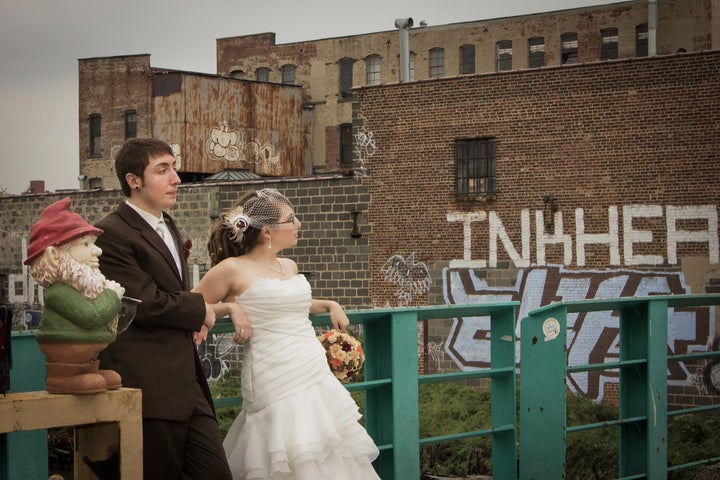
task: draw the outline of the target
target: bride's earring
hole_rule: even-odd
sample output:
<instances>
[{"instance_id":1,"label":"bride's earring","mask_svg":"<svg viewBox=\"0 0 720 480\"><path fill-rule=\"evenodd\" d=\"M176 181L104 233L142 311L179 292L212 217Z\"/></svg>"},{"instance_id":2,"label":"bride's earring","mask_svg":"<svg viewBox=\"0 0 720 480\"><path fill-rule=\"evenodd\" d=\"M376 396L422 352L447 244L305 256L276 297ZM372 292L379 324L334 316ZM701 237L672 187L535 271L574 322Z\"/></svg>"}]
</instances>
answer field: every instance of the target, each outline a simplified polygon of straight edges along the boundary
<instances>
[{"instance_id":1,"label":"bride's earring","mask_svg":"<svg viewBox=\"0 0 720 480\"><path fill-rule=\"evenodd\" d=\"M272 247L271 241L271 237L269 237L268 245L268 249L271 249Z\"/></svg>"}]
</instances>

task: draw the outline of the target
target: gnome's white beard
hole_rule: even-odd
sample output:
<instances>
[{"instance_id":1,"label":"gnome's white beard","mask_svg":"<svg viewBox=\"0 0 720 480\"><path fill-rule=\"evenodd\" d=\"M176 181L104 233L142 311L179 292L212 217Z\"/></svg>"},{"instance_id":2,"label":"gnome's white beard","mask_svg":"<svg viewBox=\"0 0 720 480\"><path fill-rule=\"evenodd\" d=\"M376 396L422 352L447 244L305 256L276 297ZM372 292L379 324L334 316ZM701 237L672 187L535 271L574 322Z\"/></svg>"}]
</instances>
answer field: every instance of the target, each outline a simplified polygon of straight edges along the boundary
<instances>
[{"instance_id":1,"label":"gnome's white beard","mask_svg":"<svg viewBox=\"0 0 720 480\"><path fill-rule=\"evenodd\" d=\"M85 297L91 300L101 296L107 285L107 280L101 272L98 267L83 264L77 261L66 251L61 251L60 264L57 274L59 281L66 283L76 289Z\"/></svg>"}]
</instances>

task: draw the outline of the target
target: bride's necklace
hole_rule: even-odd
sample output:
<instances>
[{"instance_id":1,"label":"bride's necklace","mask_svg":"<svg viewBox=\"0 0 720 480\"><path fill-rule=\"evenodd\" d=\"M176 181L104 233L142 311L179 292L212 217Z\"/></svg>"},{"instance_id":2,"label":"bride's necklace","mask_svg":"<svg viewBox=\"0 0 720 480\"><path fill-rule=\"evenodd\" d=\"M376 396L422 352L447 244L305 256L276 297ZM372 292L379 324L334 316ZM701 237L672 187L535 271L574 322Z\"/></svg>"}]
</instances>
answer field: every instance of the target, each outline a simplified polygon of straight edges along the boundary
<instances>
[{"instance_id":1,"label":"bride's necklace","mask_svg":"<svg viewBox=\"0 0 720 480\"><path fill-rule=\"evenodd\" d=\"M276 257L276 261L279 268L275 268L264 263L259 261L260 260L252 259L255 261L266 268L274 272L284 275L284 269L282 265Z\"/></svg>"}]
</instances>

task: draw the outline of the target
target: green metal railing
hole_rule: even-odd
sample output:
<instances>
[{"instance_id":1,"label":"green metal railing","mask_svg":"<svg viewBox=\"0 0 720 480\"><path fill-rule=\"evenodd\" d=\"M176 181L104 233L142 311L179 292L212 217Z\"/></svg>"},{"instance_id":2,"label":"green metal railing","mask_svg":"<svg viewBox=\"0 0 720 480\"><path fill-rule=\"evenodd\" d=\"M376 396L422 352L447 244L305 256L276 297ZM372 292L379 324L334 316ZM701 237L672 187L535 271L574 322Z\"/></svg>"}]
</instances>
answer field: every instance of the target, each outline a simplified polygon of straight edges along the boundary
<instances>
[{"instance_id":1,"label":"green metal railing","mask_svg":"<svg viewBox=\"0 0 720 480\"><path fill-rule=\"evenodd\" d=\"M47 430L24 431L0 434L0 480L29 479L47 479L49 473L48 458L49 452ZM12 366L9 392L39 391L45 389L45 374L44 357L35 338L35 331L12 332Z\"/></svg>"},{"instance_id":2,"label":"green metal railing","mask_svg":"<svg viewBox=\"0 0 720 480\"><path fill-rule=\"evenodd\" d=\"M667 412L667 362L720 358L720 352L698 352L667 356L668 309L720 305L720 295L677 295L555 303L532 311L521 322L519 457L517 448L515 336L518 302L347 311L351 323L362 325L366 358L363 381L346 385L348 390L362 392L365 397L365 426L381 452L374 465L382 480L420 479L420 446L478 436L490 436L492 444L492 467L494 480L562 479L565 475L566 433L574 431L612 426L619 429L619 474L621 479L644 478L666 478L668 471L720 460L720 456L691 464L667 467L667 416L720 408L716 405ZM470 317L490 317L490 368L429 375L418 375L418 322ZM491 386L491 425L489 429L454 433L440 437L419 438L419 384L463 381L487 377ZM619 370L619 419L601 424L567 426L566 404L567 374L593 370ZM620 357L618 362L584 365L567 365L567 314L596 311L619 311ZM15 478L41 478L42 472L26 476L28 466L41 466L47 473L47 439L45 431L0 434L0 480ZM34 332L13 333L13 366L11 391L31 391L44 389L44 359L34 340ZM239 397L215 399L217 408L242 404ZM232 325L226 320L220 320L212 333L232 332ZM327 314L311 317L315 326L329 326Z\"/></svg>"},{"instance_id":3,"label":"green metal railing","mask_svg":"<svg viewBox=\"0 0 720 480\"><path fill-rule=\"evenodd\" d=\"M720 405L684 409L668 413L667 407L668 361L701 360L720 356L720 352L700 352L668 356L668 313L670 308L702 307L720 304L720 295L674 295L555 303L532 311L521 321L520 430L520 479L565 479L566 432L611 426L619 428L619 479L648 478L653 479L667 478L667 471L720 461L720 456L691 464L667 467L667 419L669 415L693 413L711 409L720 409ZM566 412L566 375L575 372L619 369L619 418L614 422L568 427ZM567 360L567 314L598 311L619 311L619 362L569 366Z\"/></svg>"},{"instance_id":4,"label":"green metal railing","mask_svg":"<svg viewBox=\"0 0 720 480\"><path fill-rule=\"evenodd\" d=\"M361 310L346 312L352 324L361 324L363 328L363 344L366 356L363 381L346 385L349 391L365 391L365 427L381 452L374 465L382 480L420 479L420 446L478 436L491 436L493 479L517 479L516 423L515 317L519 302L492 304L440 306ZM455 372L444 374L418 375L418 321L479 316L489 316L491 320L491 369ZM477 378L491 378L491 429L454 433L440 437L419 438L419 424L418 391L419 384L468 380ZM312 316L313 326L330 326L329 316L325 314ZM216 402L216 407L240 405L240 398L223 398ZM221 319L212 333L232 332L232 325Z\"/></svg>"}]
</instances>

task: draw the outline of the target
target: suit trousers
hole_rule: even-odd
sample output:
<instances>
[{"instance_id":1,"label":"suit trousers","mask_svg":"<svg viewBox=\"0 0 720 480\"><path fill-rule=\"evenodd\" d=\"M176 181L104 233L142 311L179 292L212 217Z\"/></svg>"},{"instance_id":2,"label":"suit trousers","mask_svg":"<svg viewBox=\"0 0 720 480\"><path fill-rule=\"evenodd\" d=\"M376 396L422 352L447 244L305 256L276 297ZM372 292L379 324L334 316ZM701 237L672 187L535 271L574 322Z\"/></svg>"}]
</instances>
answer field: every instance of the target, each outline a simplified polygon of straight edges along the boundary
<instances>
[{"instance_id":1,"label":"suit trousers","mask_svg":"<svg viewBox=\"0 0 720 480\"><path fill-rule=\"evenodd\" d=\"M188 422L181 422L148 418L143 419L143 447L144 479L149 480L233 480L220 438L219 426L212 410L203 396L199 394L199 399Z\"/></svg>"}]
</instances>

